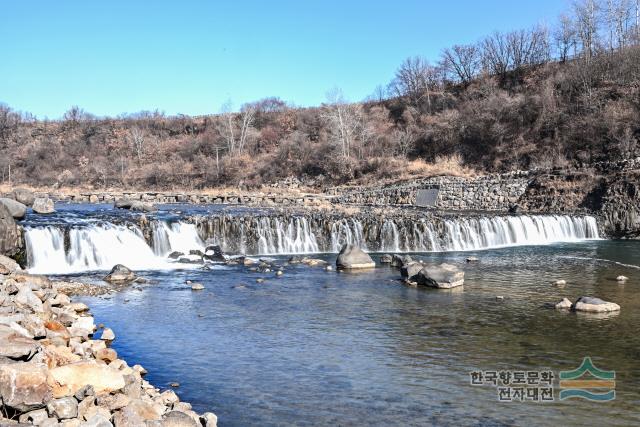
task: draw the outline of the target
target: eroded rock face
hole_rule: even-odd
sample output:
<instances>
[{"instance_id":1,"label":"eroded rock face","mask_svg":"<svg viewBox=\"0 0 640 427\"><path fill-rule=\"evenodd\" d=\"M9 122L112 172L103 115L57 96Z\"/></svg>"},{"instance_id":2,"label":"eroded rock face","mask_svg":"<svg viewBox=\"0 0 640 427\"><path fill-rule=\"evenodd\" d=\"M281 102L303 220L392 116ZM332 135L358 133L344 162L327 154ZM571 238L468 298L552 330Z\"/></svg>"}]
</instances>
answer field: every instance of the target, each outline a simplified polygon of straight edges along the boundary
<instances>
[{"instance_id":1,"label":"eroded rock face","mask_svg":"<svg viewBox=\"0 0 640 427\"><path fill-rule=\"evenodd\" d=\"M446 289L462 286L464 282L464 272L454 265L444 263L436 266L427 266L422 268L419 273L409 279L420 286L425 286Z\"/></svg>"},{"instance_id":2,"label":"eroded rock face","mask_svg":"<svg viewBox=\"0 0 640 427\"><path fill-rule=\"evenodd\" d=\"M10 256L14 256L19 252L21 248L20 233L13 217L9 211L5 206L0 204L0 254Z\"/></svg>"},{"instance_id":3,"label":"eroded rock face","mask_svg":"<svg viewBox=\"0 0 640 427\"><path fill-rule=\"evenodd\" d=\"M111 271L104 279L104 280L113 284L125 284L134 281L137 277L134 272L122 264L118 264L113 267Z\"/></svg>"},{"instance_id":4,"label":"eroded rock face","mask_svg":"<svg viewBox=\"0 0 640 427\"><path fill-rule=\"evenodd\" d=\"M47 214L55 212L55 205L52 199L43 197L41 198L36 198L33 203L32 208L35 213L42 214Z\"/></svg>"},{"instance_id":5,"label":"eroded rock face","mask_svg":"<svg viewBox=\"0 0 640 427\"><path fill-rule=\"evenodd\" d=\"M342 247L336 261L336 267L343 269L353 269L374 268L376 264L370 256L355 245L347 244Z\"/></svg>"},{"instance_id":6,"label":"eroded rock face","mask_svg":"<svg viewBox=\"0 0 640 427\"><path fill-rule=\"evenodd\" d=\"M4 205L10 213L14 219L20 220L23 219L26 215L27 210L27 206L15 200L7 198L0 198L0 204Z\"/></svg>"},{"instance_id":7,"label":"eroded rock face","mask_svg":"<svg viewBox=\"0 0 640 427\"><path fill-rule=\"evenodd\" d=\"M32 362L28 363L16 363L5 365L0 365L0 395L4 404L20 411L27 411L43 407L52 398L51 389L47 381L47 368L45 364Z\"/></svg>"}]
</instances>

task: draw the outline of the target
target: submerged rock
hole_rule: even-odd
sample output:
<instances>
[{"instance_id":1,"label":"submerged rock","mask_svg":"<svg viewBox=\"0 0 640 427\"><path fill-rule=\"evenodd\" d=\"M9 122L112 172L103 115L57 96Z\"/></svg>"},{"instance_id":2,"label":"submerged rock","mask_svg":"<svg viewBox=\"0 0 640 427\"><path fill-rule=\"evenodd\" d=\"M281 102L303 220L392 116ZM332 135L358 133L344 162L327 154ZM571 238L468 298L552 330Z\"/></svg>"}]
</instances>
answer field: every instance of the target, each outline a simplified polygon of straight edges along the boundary
<instances>
[{"instance_id":1,"label":"submerged rock","mask_svg":"<svg viewBox=\"0 0 640 427\"><path fill-rule=\"evenodd\" d=\"M123 284L128 283L134 281L137 277L134 272L122 264L118 264L113 267L111 271L104 279L106 281L113 284Z\"/></svg>"},{"instance_id":2,"label":"submerged rock","mask_svg":"<svg viewBox=\"0 0 640 427\"><path fill-rule=\"evenodd\" d=\"M338 255L336 262L336 267L343 269L354 269L373 268L375 267L375 263L371 257L361 249L354 245L349 244L345 244Z\"/></svg>"},{"instance_id":3,"label":"submerged rock","mask_svg":"<svg viewBox=\"0 0 640 427\"><path fill-rule=\"evenodd\" d=\"M586 312L591 312L598 313L618 311L620 310L620 306L617 304L612 302L608 302L598 298L582 296L576 300L576 301L573 305L573 310L577 311Z\"/></svg>"},{"instance_id":4,"label":"submerged rock","mask_svg":"<svg viewBox=\"0 0 640 427\"><path fill-rule=\"evenodd\" d=\"M27 210L27 206L15 200L7 198L0 198L0 204L4 205L10 213L14 219L18 219L19 220L23 219L26 215Z\"/></svg>"},{"instance_id":5,"label":"submerged rock","mask_svg":"<svg viewBox=\"0 0 640 427\"><path fill-rule=\"evenodd\" d=\"M436 266L427 266L422 268L419 273L418 273L409 279L420 286L425 286L446 289L462 286L464 282L464 272L455 266L444 263Z\"/></svg>"},{"instance_id":6,"label":"submerged rock","mask_svg":"<svg viewBox=\"0 0 640 427\"><path fill-rule=\"evenodd\" d=\"M33 203L32 209L35 213L42 214L49 214L55 212L55 205L53 201L49 198L36 198Z\"/></svg>"}]
</instances>

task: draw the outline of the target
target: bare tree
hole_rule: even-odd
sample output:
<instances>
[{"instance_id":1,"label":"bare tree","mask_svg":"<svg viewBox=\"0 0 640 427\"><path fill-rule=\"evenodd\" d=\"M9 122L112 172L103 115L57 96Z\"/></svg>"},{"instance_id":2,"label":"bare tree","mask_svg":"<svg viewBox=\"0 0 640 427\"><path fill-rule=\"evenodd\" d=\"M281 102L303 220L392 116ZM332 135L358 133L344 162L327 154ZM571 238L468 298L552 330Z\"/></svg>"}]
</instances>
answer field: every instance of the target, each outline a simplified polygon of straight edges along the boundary
<instances>
[{"instance_id":1,"label":"bare tree","mask_svg":"<svg viewBox=\"0 0 640 427\"><path fill-rule=\"evenodd\" d=\"M139 161L141 161L144 154L145 143L144 132L138 127L133 127L130 131L131 144L132 144L135 153Z\"/></svg>"},{"instance_id":2,"label":"bare tree","mask_svg":"<svg viewBox=\"0 0 640 427\"><path fill-rule=\"evenodd\" d=\"M498 32L497 31L483 40L481 44L482 48L482 63L485 70L491 73L502 76L510 69L511 63L510 52L507 39L504 35Z\"/></svg>"},{"instance_id":3,"label":"bare tree","mask_svg":"<svg viewBox=\"0 0 640 427\"><path fill-rule=\"evenodd\" d=\"M252 128L255 117L256 109L253 104L245 104L241 110L240 116L241 120L241 124L240 135L239 140L237 144L237 148L238 152L242 153L247 145L248 134L249 135Z\"/></svg>"},{"instance_id":4,"label":"bare tree","mask_svg":"<svg viewBox=\"0 0 640 427\"><path fill-rule=\"evenodd\" d=\"M328 106L327 111L323 115L329 126L332 138L335 145L339 147L343 158L347 158L351 156L351 150L355 140L361 121L359 106L350 104L345 100L341 90L337 88L330 90L327 94Z\"/></svg>"},{"instance_id":5,"label":"bare tree","mask_svg":"<svg viewBox=\"0 0 640 427\"><path fill-rule=\"evenodd\" d=\"M410 104L420 109L423 100L426 99L428 112L431 112L431 96L430 92L440 85L439 78L440 73L437 68L431 65L424 58L416 56L408 58L403 62L397 71L394 79L391 84L390 89L394 91L398 96L406 96L409 100Z\"/></svg>"},{"instance_id":6,"label":"bare tree","mask_svg":"<svg viewBox=\"0 0 640 427\"><path fill-rule=\"evenodd\" d=\"M575 2L573 6L576 22L577 33L581 43L582 53L588 63L596 52L598 40L598 17L599 5L596 0L580 0Z\"/></svg>"},{"instance_id":7,"label":"bare tree","mask_svg":"<svg viewBox=\"0 0 640 427\"><path fill-rule=\"evenodd\" d=\"M563 13L559 18L559 22L554 32L554 38L555 46L558 58L561 62L566 62L571 54L575 55L576 45L576 33L575 24L571 17Z\"/></svg>"},{"instance_id":8,"label":"bare tree","mask_svg":"<svg viewBox=\"0 0 640 427\"><path fill-rule=\"evenodd\" d=\"M219 127L220 134L222 135L225 140L227 145L227 149L229 153L235 153L236 149L236 144L234 117L232 110L232 102L233 101L229 100L221 106L221 117L222 121Z\"/></svg>"},{"instance_id":9,"label":"bare tree","mask_svg":"<svg viewBox=\"0 0 640 427\"><path fill-rule=\"evenodd\" d=\"M453 47L445 49L442 53L442 62L447 72L453 75L455 79L463 83L467 83L476 77L479 69L480 61L480 53L479 48L475 45L454 45Z\"/></svg>"}]
</instances>

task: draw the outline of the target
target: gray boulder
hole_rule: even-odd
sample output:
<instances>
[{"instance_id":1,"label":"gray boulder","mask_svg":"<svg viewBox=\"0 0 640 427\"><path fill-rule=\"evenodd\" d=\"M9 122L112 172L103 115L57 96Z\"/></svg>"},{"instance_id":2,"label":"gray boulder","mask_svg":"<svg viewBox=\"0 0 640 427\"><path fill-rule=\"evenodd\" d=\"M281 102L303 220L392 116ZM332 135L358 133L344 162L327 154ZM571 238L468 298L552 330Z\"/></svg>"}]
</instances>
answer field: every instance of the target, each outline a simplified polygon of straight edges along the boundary
<instances>
[{"instance_id":1,"label":"gray boulder","mask_svg":"<svg viewBox=\"0 0 640 427\"><path fill-rule=\"evenodd\" d=\"M134 211L143 212L152 212L158 210L151 204L140 201L134 201L131 205L130 210Z\"/></svg>"},{"instance_id":2,"label":"gray boulder","mask_svg":"<svg viewBox=\"0 0 640 427\"><path fill-rule=\"evenodd\" d=\"M53 200L47 198L39 197L34 200L32 208L35 213L42 214L49 214L55 212L55 206Z\"/></svg>"},{"instance_id":3,"label":"gray boulder","mask_svg":"<svg viewBox=\"0 0 640 427\"><path fill-rule=\"evenodd\" d=\"M337 268L344 269L354 269L373 268L375 267L375 263L369 255L354 245L346 244L342 248L337 258L336 263Z\"/></svg>"},{"instance_id":4,"label":"gray boulder","mask_svg":"<svg viewBox=\"0 0 640 427\"><path fill-rule=\"evenodd\" d=\"M16 271L20 271L21 269L17 262L10 258L0 254L0 274L8 274L12 273Z\"/></svg>"},{"instance_id":5,"label":"gray boulder","mask_svg":"<svg viewBox=\"0 0 640 427\"><path fill-rule=\"evenodd\" d=\"M125 284L134 281L137 277L135 273L125 266L121 264L118 264L113 267L111 271L104 279L106 281L113 284Z\"/></svg>"},{"instance_id":6,"label":"gray boulder","mask_svg":"<svg viewBox=\"0 0 640 427\"><path fill-rule=\"evenodd\" d=\"M32 206L35 200L35 196L33 192L27 189L21 188L16 188L10 193L10 197L16 201L27 206Z\"/></svg>"},{"instance_id":7,"label":"gray boulder","mask_svg":"<svg viewBox=\"0 0 640 427\"><path fill-rule=\"evenodd\" d=\"M202 427L196 421L187 414L179 411L174 410L170 411L163 415L162 426L165 427Z\"/></svg>"},{"instance_id":8,"label":"gray boulder","mask_svg":"<svg viewBox=\"0 0 640 427\"><path fill-rule=\"evenodd\" d=\"M576 311L598 313L619 311L621 307L617 304L612 302L608 302L598 298L582 296L576 300L576 301L573 305L572 309Z\"/></svg>"},{"instance_id":9,"label":"gray boulder","mask_svg":"<svg viewBox=\"0 0 640 427\"><path fill-rule=\"evenodd\" d=\"M22 220L26 216L27 208L25 205L15 200L7 198L0 198L0 204L4 205L8 210L14 219Z\"/></svg>"},{"instance_id":10,"label":"gray boulder","mask_svg":"<svg viewBox=\"0 0 640 427\"><path fill-rule=\"evenodd\" d=\"M380 256L380 263L385 264L389 264L391 263L393 258L392 255L388 254L384 254Z\"/></svg>"},{"instance_id":11,"label":"gray boulder","mask_svg":"<svg viewBox=\"0 0 640 427\"><path fill-rule=\"evenodd\" d=\"M14 219L5 206L0 204L0 253L9 256L17 255L21 248L21 241L19 231Z\"/></svg>"},{"instance_id":12,"label":"gray boulder","mask_svg":"<svg viewBox=\"0 0 640 427\"><path fill-rule=\"evenodd\" d=\"M133 203L134 202L128 199L117 199L114 203L114 207L120 209L130 209Z\"/></svg>"},{"instance_id":13,"label":"gray boulder","mask_svg":"<svg viewBox=\"0 0 640 427\"><path fill-rule=\"evenodd\" d=\"M463 285L464 281L464 272L455 266L453 265L443 263L435 266L427 266L421 269L419 273L409 279L421 286L436 287L434 288L449 289Z\"/></svg>"},{"instance_id":14,"label":"gray boulder","mask_svg":"<svg viewBox=\"0 0 640 427\"><path fill-rule=\"evenodd\" d=\"M400 255L394 254L391 261L390 265L393 267L401 268L402 266L410 263L414 261L413 260L410 255Z\"/></svg>"},{"instance_id":15,"label":"gray boulder","mask_svg":"<svg viewBox=\"0 0 640 427\"><path fill-rule=\"evenodd\" d=\"M416 261L412 261L408 263L403 265L402 265L400 269L402 277L406 279L410 279L416 275L424 268L424 264Z\"/></svg>"}]
</instances>

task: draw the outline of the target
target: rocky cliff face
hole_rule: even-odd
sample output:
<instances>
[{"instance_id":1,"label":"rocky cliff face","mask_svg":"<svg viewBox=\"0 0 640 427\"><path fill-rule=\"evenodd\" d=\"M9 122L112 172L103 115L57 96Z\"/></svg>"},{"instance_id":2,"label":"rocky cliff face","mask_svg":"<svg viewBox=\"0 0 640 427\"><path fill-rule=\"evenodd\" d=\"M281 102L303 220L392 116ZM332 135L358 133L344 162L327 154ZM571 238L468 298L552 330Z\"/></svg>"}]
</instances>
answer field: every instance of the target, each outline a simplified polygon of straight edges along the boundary
<instances>
[{"instance_id":1,"label":"rocky cliff face","mask_svg":"<svg viewBox=\"0 0 640 427\"><path fill-rule=\"evenodd\" d=\"M636 239L640 238L640 170L628 171L617 174L606 181L602 202L601 213L603 224L607 233L613 237L626 238L632 238Z\"/></svg>"},{"instance_id":2,"label":"rocky cliff face","mask_svg":"<svg viewBox=\"0 0 640 427\"><path fill-rule=\"evenodd\" d=\"M22 247L22 241L21 234L11 214L4 206L0 204L0 254L2 254L13 257L17 256L20 252Z\"/></svg>"}]
</instances>

